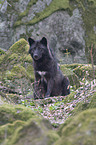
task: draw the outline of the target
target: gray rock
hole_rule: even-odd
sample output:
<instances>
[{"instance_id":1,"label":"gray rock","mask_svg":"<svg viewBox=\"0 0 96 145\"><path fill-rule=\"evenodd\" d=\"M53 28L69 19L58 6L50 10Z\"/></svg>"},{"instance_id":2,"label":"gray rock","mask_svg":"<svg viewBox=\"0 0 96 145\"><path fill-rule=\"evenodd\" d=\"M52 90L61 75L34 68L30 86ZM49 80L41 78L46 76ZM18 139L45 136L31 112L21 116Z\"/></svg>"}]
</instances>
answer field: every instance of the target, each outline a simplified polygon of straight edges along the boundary
<instances>
[{"instance_id":1,"label":"gray rock","mask_svg":"<svg viewBox=\"0 0 96 145\"><path fill-rule=\"evenodd\" d=\"M71 16L69 15L67 11L58 11L54 13L48 17L41 21L33 25L26 25L24 24L19 26L15 28L13 26L16 21L18 18L18 14L25 11L30 0L22 1L24 0L20 0L17 2L13 3L14 7L14 11L12 8L11 13L7 13L0 12L0 47L6 49L8 49L11 45L22 37L28 39L29 36L31 36L35 39L40 39L44 36L47 37L49 45L49 47L53 49L55 52L57 56L58 60L60 60L64 63L86 63L85 52L85 42L84 40L85 32L82 26L83 25L83 21L80 13L78 9L77 8L73 11L73 15ZM29 15L22 18L22 22L28 22L33 19L36 14L37 13L42 11L53 1L51 0L38 0L29 10L28 14ZM95 32L95 28L94 26L94 30Z\"/></svg>"},{"instance_id":2,"label":"gray rock","mask_svg":"<svg viewBox=\"0 0 96 145\"><path fill-rule=\"evenodd\" d=\"M53 1L51 0L38 0L37 3L32 6L29 11L28 16L23 18L22 21L23 23L24 21L24 23L29 21L33 19L35 17L36 13L38 13L42 11L46 8L46 4L47 6Z\"/></svg>"},{"instance_id":3,"label":"gray rock","mask_svg":"<svg viewBox=\"0 0 96 145\"><path fill-rule=\"evenodd\" d=\"M7 4L8 6L7 0L0 0L1 1L0 4L0 11L3 13L5 13L7 9Z\"/></svg>"}]
</instances>

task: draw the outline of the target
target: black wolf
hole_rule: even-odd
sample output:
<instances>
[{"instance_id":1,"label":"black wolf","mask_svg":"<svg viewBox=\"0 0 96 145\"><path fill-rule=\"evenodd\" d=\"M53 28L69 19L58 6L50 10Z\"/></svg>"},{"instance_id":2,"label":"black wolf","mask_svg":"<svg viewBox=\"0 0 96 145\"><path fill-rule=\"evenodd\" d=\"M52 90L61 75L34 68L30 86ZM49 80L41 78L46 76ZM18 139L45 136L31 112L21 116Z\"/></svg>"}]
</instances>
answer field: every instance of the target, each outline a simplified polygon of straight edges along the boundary
<instances>
[{"instance_id":1,"label":"black wolf","mask_svg":"<svg viewBox=\"0 0 96 145\"><path fill-rule=\"evenodd\" d=\"M58 65L57 66L57 62L52 52L47 46L47 40L44 36L41 40L36 40L36 41L31 38L28 38L29 46L30 44L29 53L33 59L33 64L35 76L35 80L36 84L34 86L34 91L35 93L34 98L41 98L45 97L46 98L50 96L57 96L62 95L62 96L70 94L70 86L69 79L63 75Z\"/></svg>"}]
</instances>

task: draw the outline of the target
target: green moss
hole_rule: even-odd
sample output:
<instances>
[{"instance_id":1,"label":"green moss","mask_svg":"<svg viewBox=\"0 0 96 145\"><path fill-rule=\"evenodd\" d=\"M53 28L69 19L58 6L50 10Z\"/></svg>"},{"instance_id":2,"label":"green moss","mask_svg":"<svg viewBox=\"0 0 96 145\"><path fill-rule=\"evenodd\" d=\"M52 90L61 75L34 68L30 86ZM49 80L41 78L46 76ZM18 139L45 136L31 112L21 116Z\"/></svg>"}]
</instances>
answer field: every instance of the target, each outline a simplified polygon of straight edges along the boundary
<instances>
[{"instance_id":1,"label":"green moss","mask_svg":"<svg viewBox=\"0 0 96 145\"><path fill-rule=\"evenodd\" d=\"M7 142L9 138L9 142L10 140L12 135L14 135L14 133L16 130L17 129L22 127L22 125L23 125L30 119L38 118L36 114L30 109L29 108L18 105L13 105L3 104L5 105L0 105L0 144L5 144L7 145L6 141ZM7 135L7 138L4 136ZM9 144L12 145L14 144Z\"/></svg>"},{"instance_id":2,"label":"green moss","mask_svg":"<svg viewBox=\"0 0 96 145\"><path fill-rule=\"evenodd\" d=\"M5 105L6 104L0 106L0 125L3 125L7 123L12 123L17 120L20 120L25 121L33 117L33 118L37 116L34 114L36 113L32 112L32 110L27 108L28 107L24 107L19 105L15 106L16 105L9 105L7 104Z\"/></svg>"},{"instance_id":3,"label":"green moss","mask_svg":"<svg viewBox=\"0 0 96 145\"><path fill-rule=\"evenodd\" d=\"M9 51L12 51L14 53L21 53L19 54L23 53L21 54L26 53L28 53L29 47L29 46L26 40L22 38L23 39L21 39L14 44L9 48Z\"/></svg>"},{"instance_id":4,"label":"green moss","mask_svg":"<svg viewBox=\"0 0 96 145\"><path fill-rule=\"evenodd\" d=\"M0 49L0 55L7 53L4 51L4 50Z\"/></svg>"},{"instance_id":5,"label":"green moss","mask_svg":"<svg viewBox=\"0 0 96 145\"><path fill-rule=\"evenodd\" d=\"M23 96L16 94L7 93L7 94L5 94L6 96L4 98L6 98L8 101L6 101L7 102L9 101L10 103L12 103L12 104L15 103L15 104L20 104L20 100L25 98ZM1 92L2 93L2 92ZM2 95L2 94L1 95Z\"/></svg>"},{"instance_id":6,"label":"green moss","mask_svg":"<svg viewBox=\"0 0 96 145\"><path fill-rule=\"evenodd\" d=\"M22 55L21 55L19 60L22 64L22 62L26 63L24 62L28 63L32 63L32 59L30 55L27 54L29 53Z\"/></svg>"},{"instance_id":7,"label":"green moss","mask_svg":"<svg viewBox=\"0 0 96 145\"><path fill-rule=\"evenodd\" d=\"M26 69L31 78L34 80L34 70L31 64L29 64Z\"/></svg>"},{"instance_id":8,"label":"green moss","mask_svg":"<svg viewBox=\"0 0 96 145\"><path fill-rule=\"evenodd\" d=\"M27 24L31 24L29 25L34 24L49 16L56 11L60 10L64 10L70 8L69 4L69 0L58 0L60 1L56 0L53 0L49 6L41 12L37 14L36 15L32 20L27 23Z\"/></svg>"},{"instance_id":9,"label":"green moss","mask_svg":"<svg viewBox=\"0 0 96 145\"><path fill-rule=\"evenodd\" d=\"M26 123L24 121L21 121L21 120L16 120L16 121L15 120L13 124L11 124L9 123L0 127L0 144L5 144L6 141L8 138L10 138L11 135L14 134L15 130L23 125ZM5 132L7 133L7 139L5 138ZM6 131L5 130L6 130Z\"/></svg>"},{"instance_id":10,"label":"green moss","mask_svg":"<svg viewBox=\"0 0 96 145\"><path fill-rule=\"evenodd\" d=\"M71 69L72 70L78 67L82 67L84 65L82 64L74 63L72 64L64 64L65 67Z\"/></svg>"},{"instance_id":11,"label":"green moss","mask_svg":"<svg viewBox=\"0 0 96 145\"><path fill-rule=\"evenodd\" d=\"M60 1L56 0L53 0L49 6L45 8L42 12L38 13L36 13L35 17L30 21L26 23L24 24L27 24L31 25L36 23L47 17L56 11L60 10L64 9L62 10L69 9L70 9L69 2L69 0L58 0ZM21 22L23 21L20 21L22 17L26 16L26 14L27 16L29 11L31 4L30 6L31 3L31 1L26 11L20 14L18 20L15 24L15 26L18 26L25 23Z\"/></svg>"},{"instance_id":12,"label":"green moss","mask_svg":"<svg viewBox=\"0 0 96 145\"><path fill-rule=\"evenodd\" d=\"M12 53L8 58L9 61L11 61L15 59L17 62L18 58L18 54L14 53Z\"/></svg>"},{"instance_id":13,"label":"green moss","mask_svg":"<svg viewBox=\"0 0 96 145\"><path fill-rule=\"evenodd\" d=\"M74 145L72 144L76 145L78 144L91 145L89 144L95 145L95 140L96 124L96 108L94 109L89 109L85 111L84 111L73 118L69 120L69 123L68 120L66 124L66 121L62 126L61 132L61 136L60 140L59 140L54 144L57 145Z\"/></svg>"},{"instance_id":14,"label":"green moss","mask_svg":"<svg viewBox=\"0 0 96 145\"><path fill-rule=\"evenodd\" d=\"M20 19L25 16L28 15L29 10L32 6L32 5L36 4L37 0L30 0L30 2L28 4L26 11L25 11L21 13L20 12L19 19Z\"/></svg>"},{"instance_id":15,"label":"green moss","mask_svg":"<svg viewBox=\"0 0 96 145\"><path fill-rule=\"evenodd\" d=\"M14 65L10 73L8 70L7 75L6 73L8 80L11 76L11 75L16 78L24 78L22 77L28 78L29 77L30 78L26 70L23 66L19 65ZM9 78L8 79L8 77L9 77Z\"/></svg>"},{"instance_id":16,"label":"green moss","mask_svg":"<svg viewBox=\"0 0 96 145\"><path fill-rule=\"evenodd\" d=\"M72 69L68 68L66 68L66 65L61 65L60 67L62 71L65 76L69 76L68 77L70 81L70 85L75 86L76 86L77 89L80 85L80 83L78 77L73 71Z\"/></svg>"},{"instance_id":17,"label":"green moss","mask_svg":"<svg viewBox=\"0 0 96 145\"><path fill-rule=\"evenodd\" d=\"M21 91L23 95L27 94L29 91L31 84L34 80L34 72L32 64L32 59L30 55L28 53L29 47L28 42L23 39L21 39L14 44L12 46L4 55L2 54L0 58L0 80L2 81L3 85L3 86L7 87L7 91L11 89L11 90L14 94L14 92L21 94ZM13 98L12 100L14 100Z\"/></svg>"},{"instance_id":18,"label":"green moss","mask_svg":"<svg viewBox=\"0 0 96 145\"><path fill-rule=\"evenodd\" d=\"M0 66L2 64L4 59L4 55L1 55L0 58Z\"/></svg>"},{"instance_id":19,"label":"green moss","mask_svg":"<svg viewBox=\"0 0 96 145\"><path fill-rule=\"evenodd\" d=\"M64 101L65 105L67 103L73 102L72 101L76 99L74 97L76 93L74 92L73 92L65 98Z\"/></svg>"},{"instance_id":20,"label":"green moss","mask_svg":"<svg viewBox=\"0 0 96 145\"><path fill-rule=\"evenodd\" d=\"M81 102L77 104L73 111L71 113L72 115L76 115L85 110L89 109L96 108L96 93L93 95L88 97L87 100L89 101L84 100L81 104Z\"/></svg>"},{"instance_id":21,"label":"green moss","mask_svg":"<svg viewBox=\"0 0 96 145\"><path fill-rule=\"evenodd\" d=\"M49 131L47 137L48 135L49 140L48 145L50 145L54 143L55 142L60 138L58 134L53 131Z\"/></svg>"},{"instance_id":22,"label":"green moss","mask_svg":"<svg viewBox=\"0 0 96 145\"><path fill-rule=\"evenodd\" d=\"M74 69L74 74L75 72L77 76L81 78L85 78L84 77L88 79L89 79L93 78L93 72L92 65L88 64L89 65L84 65L80 67L78 67ZM94 66L95 70L95 77L96 75L96 66Z\"/></svg>"},{"instance_id":23,"label":"green moss","mask_svg":"<svg viewBox=\"0 0 96 145\"><path fill-rule=\"evenodd\" d=\"M15 67L14 65L11 71L6 71L6 76L8 80L9 78L9 80L13 78L16 79L16 78L20 78L25 77L26 73L25 68L21 67L23 66L17 65Z\"/></svg>"},{"instance_id":24,"label":"green moss","mask_svg":"<svg viewBox=\"0 0 96 145\"><path fill-rule=\"evenodd\" d=\"M16 73L10 71L6 71L6 74L5 75L8 80L12 80L15 79L16 75Z\"/></svg>"},{"instance_id":25,"label":"green moss","mask_svg":"<svg viewBox=\"0 0 96 145\"><path fill-rule=\"evenodd\" d=\"M19 55L15 53L11 53L10 51L7 51L6 54L5 54L1 56L0 57L0 66L3 67L5 70L6 68L8 65L12 65L13 63L13 65L17 63L18 63L19 57ZM5 65L6 67L4 68L4 67ZM4 65L4 66L3 66L3 65Z\"/></svg>"},{"instance_id":26,"label":"green moss","mask_svg":"<svg viewBox=\"0 0 96 145\"><path fill-rule=\"evenodd\" d=\"M56 140L58 140L59 137L55 131L50 130L52 129L50 123L48 123L47 119L45 122L44 119L42 119L38 117L38 119L31 119L24 124L24 122L20 127L16 128L15 132L11 135L11 138L8 138L5 143L5 145L11 145L15 144L16 145L18 144L23 145L23 143L28 144L28 143L31 144L45 144L45 142L46 140L46 144L51 145L49 144L53 144Z\"/></svg>"}]
</instances>

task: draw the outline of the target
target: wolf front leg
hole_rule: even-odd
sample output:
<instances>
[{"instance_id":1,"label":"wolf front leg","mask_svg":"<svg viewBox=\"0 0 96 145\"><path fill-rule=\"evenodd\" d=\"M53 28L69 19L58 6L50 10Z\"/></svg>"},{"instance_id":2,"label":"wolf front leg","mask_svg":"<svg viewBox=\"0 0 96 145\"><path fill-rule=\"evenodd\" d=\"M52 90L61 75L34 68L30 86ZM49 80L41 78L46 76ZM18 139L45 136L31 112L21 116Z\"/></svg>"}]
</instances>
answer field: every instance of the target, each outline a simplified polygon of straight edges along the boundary
<instances>
[{"instance_id":1,"label":"wolf front leg","mask_svg":"<svg viewBox=\"0 0 96 145\"><path fill-rule=\"evenodd\" d=\"M45 98L48 98L51 94L53 88L54 82L55 81L51 78L50 78L47 83L47 91L45 95Z\"/></svg>"}]
</instances>

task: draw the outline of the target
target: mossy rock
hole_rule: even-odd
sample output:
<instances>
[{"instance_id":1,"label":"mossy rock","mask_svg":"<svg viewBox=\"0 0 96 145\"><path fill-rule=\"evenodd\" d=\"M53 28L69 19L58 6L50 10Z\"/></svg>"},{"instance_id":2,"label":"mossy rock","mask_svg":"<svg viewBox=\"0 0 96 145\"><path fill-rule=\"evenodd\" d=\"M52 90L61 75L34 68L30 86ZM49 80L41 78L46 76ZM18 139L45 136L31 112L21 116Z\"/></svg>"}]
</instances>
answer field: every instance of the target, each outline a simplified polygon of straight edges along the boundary
<instances>
[{"instance_id":1,"label":"mossy rock","mask_svg":"<svg viewBox=\"0 0 96 145\"><path fill-rule=\"evenodd\" d=\"M76 145L80 144L87 145L95 145L96 141L96 132L95 134L96 130L96 108L94 109L87 109L87 110L82 112L74 117L66 121L62 126L59 131L59 133L61 136L61 138L54 144L57 145Z\"/></svg>"},{"instance_id":2,"label":"mossy rock","mask_svg":"<svg viewBox=\"0 0 96 145\"><path fill-rule=\"evenodd\" d=\"M63 100L64 104L69 103L75 100L74 95L75 97L76 92L72 92Z\"/></svg>"},{"instance_id":3,"label":"mossy rock","mask_svg":"<svg viewBox=\"0 0 96 145\"><path fill-rule=\"evenodd\" d=\"M34 69L32 65L33 64L28 64L26 70L31 79L34 80L35 78L34 73Z\"/></svg>"},{"instance_id":4,"label":"mossy rock","mask_svg":"<svg viewBox=\"0 0 96 145\"><path fill-rule=\"evenodd\" d=\"M4 50L0 49L0 57L1 55L6 53Z\"/></svg>"},{"instance_id":5,"label":"mossy rock","mask_svg":"<svg viewBox=\"0 0 96 145\"><path fill-rule=\"evenodd\" d=\"M11 71L11 73L15 74L16 76L16 78L20 78L27 77L28 78L29 77L27 72L25 68L23 66L19 65L14 65Z\"/></svg>"},{"instance_id":6,"label":"mossy rock","mask_svg":"<svg viewBox=\"0 0 96 145\"><path fill-rule=\"evenodd\" d=\"M72 70L78 77L79 78L83 78L86 77L84 78L89 79L93 78L93 71L92 64L65 64L64 66L67 68ZM94 73L96 77L96 65L94 65Z\"/></svg>"},{"instance_id":7,"label":"mossy rock","mask_svg":"<svg viewBox=\"0 0 96 145\"><path fill-rule=\"evenodd\" d=\"M77 104L73 111L71 111L72 116L75 115L76 115L85 110L90 109L96 108L96 93L94 93L94 95L87 97L85 101L84 99L84 101Z\"/></svg>"},{"instance_id":8,"label":"mossy rock","mask_svg":"<svg viewBox=\"0 0 96 145\"><path fill-rule=\"evenodd\" d=\"M30 55L28 54L29 46L26 40L25 39L21 39L18 41L9 48L9 49L4 55L2 54L0 58L0 78L2 82L2 84L6 87L10 89L8 90L13 89L11 92L19 94L23 93L24 94L28 93L28 92L30 89L31 84L34 80L34 72L32 64L32 59Z\"/></svg>"},{"instance_id":9,"label":"mossy rock","mask_svg":"<svg viewBox=\"0 0 96 145\"><path fill-rule=\"evenodd\" d=\"M73 70L76 75L80 78L92 79L94 75L95 75L95 79L96 77L96 67L94 64L94 74L93 76L93 72L92 65L90 64L85 64L87 65L79 66L77 67Z\"/></svg>"},{"instance_id":10,"label":"mossy rock","mask_svg":"<svg viewBox=\"0 0 96 145\"><path fill-rule=\"evenodd\" d=\"M16 103L14 104L20 104L21 100L25 98L21 95L11 93L13 92L9 93L5 93L1 91L0 92L0 104L10 103L9 104L11 103L12 104Z\"/></svg>"},{"instance_id":11,"label":"mossy rock","mask_svg":"<svg viewBox=\"0 0 96 145\"><path fill-rule=\"evenodd\" d=\"M29 108L18 105L11 105L5 104L0 106L0 140L0 144L8 145L19 144L23 145L25 143L30 145L32 144L36 144L41 143L42 145L46 143L46 145L49 144L51 145L52 144L59 138L58 134L54 131L52 131L52 127L49 121L40 117L39 117L30 109ZM6 139L5 134L7 134L7 138Z\"/></svg>"},{"instance_id":12,"label":"mossy rock","mask_svg":"<svg viewBox=\"0 0 96 145\"><path fill-rule=\"evenodd\" d=\"M29 119L33 117L33 118L37 116L36 115L33 111L32 113L32 110L27 108L28 107L24 107L20 105L12 105L4 104L0 106L0 125L3 125L8 123L12 123L17 120L27 121Z\"/></svg>"},{"instance_id":13,"label":"mossy rock","mask_svg":"<svg viewBox=\"0 0 96 145\"><path fill-rule=\"evenodd\" d=\"M23 38L21 39L14 44L9 48L9 51L12 51L14 53L19 53L23 55L24 53L28 53L29 47L28 42L24 39Z\"/></svg>"},{"instance_id":14,"label":"mossy rock","mask_svg":"<svg viewBox=\"0 0 96 145\"><path fill-rule=\"evenodd\" d=\"M82 67L84 65L82 64L75 63L71 64L64 64L65 67L73 70L78 67Z\"/></svg>"},{"instance_id":15,"label":"mossy rock","mask_svg":"<svg viewBox=\"0 0 96 145\"><path fill-rule=\"evenodd\" d=\"M12 144L16 145L18 144L23 145L24 143L30 145L34 144L47 145L52 145L55 141L59 139L59 137L57 133L54 132L56 131L52 131L52 128L49 122L50 121L46 121L48 120L37 118L39 119L34 119L30 120L25 124L24 124L15 131L10 140L6 141L5 145L14 145Z\"/></svg>"},{"instance_id":16,"label":"mossy rock","mask_svg":"<svg viewBox=\"0 0 96 145\"><path fill-rule=\"evenodd\" d=\"M5 131L6 129L7 137L7 138L14 133L16 129L24 124L25 124L25 122L31 118L37 118L37 115L30 109L29 108L18 105L14 105L2 104L4 105L0 105L0 144L5 142Z\"/></svg>"},{"instance_id":17,"label":"mossy rock","mask_svg":"<svg viewBox=\"0 0 96 145\"><path fill-rule=\"evenodd\" d=\"M72 69L66 67L66 65L60 65L60 69L61 69L64 75L68 77L70 81L70 85L72 86L76 86L77 89L80 85L79 79L77 75L74 73Z\"/></svg>"},{"instance_id":18,"label":"mossy rock","mask_svg":"<svg viewBox=\"0 0 96 145\"><path fill-rule=\"evenodd\" d=\"M0 58L0 65L1 65L4 59L4 55L1 55Z\"/></svg>"}]
</instances>

